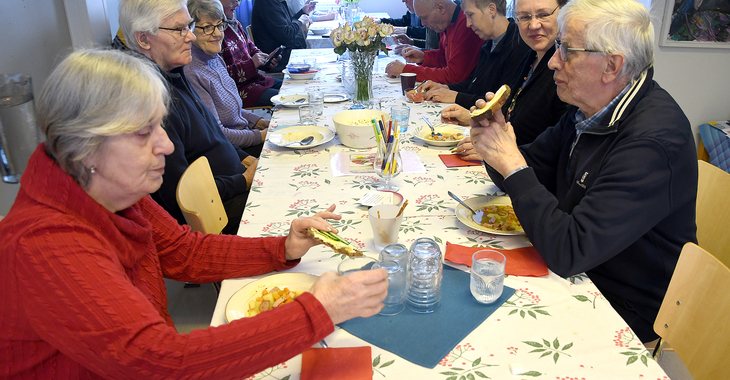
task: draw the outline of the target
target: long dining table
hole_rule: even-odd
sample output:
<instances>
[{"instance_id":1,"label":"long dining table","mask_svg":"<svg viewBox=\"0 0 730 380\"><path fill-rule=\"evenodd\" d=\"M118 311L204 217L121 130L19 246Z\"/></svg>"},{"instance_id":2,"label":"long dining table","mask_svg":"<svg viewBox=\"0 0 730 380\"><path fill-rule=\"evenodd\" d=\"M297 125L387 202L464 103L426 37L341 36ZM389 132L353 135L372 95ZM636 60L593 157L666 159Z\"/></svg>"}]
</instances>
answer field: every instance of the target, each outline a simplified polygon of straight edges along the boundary
<instances>
[{"instance_id":1,"label":"long dining table","mask_svg":"<svg viewBox=\"0 0 730 380\"><path fill-rule=\"evenodd\" d=\"M669 379L640 341L585 274L563 278L551 272L543 277L506 276L504 285L515 290L514 294L462 340L433 369L420 366L358 338L338 326L325 340L330 347L371 346L374 379L549 379ZM357 201L376 186L377 176L373 173L333 176L332 159L338 154L372 153L375 149L351 149L341 144L337 136L323 145L303 150L280 147L266 141L239 229L240 236L279 236L287 234L290 223L294 218L313 215L335 203L342 220L332 222L342 236L361 249L366 256L377 258L379 253L375 247L366 207ZM415 153L426 172L403 173L393 179L404 199L408 200L398 242L409 246L416 238L427 237L435 240L444 253L447 243L470 247L517 248L531 245L524 236L493 235L466 226L455 217L456 202L446 194L450 190L464 199L478 196L503 194L491 181L482 165L447 168L438 155L449 154L449 148L428 145L413 136L414 130L424 124L422 117L438 123L441 110L449 105L429 102L411 104L401 93L399 82L383 75L385 63L402 57L391 56L380 58L373 79L373 95L381 100L382 111L389 112L391 106L404 104L410 107L410 121L407 132L401 135L402 150ZM338 78L337 57L331 49L303 49L292 52L292 62L308 57L316 57L320 72L311 80L285 79L280 94L303 94L310 90L320 90L326 93L346 93ZM344 257L323 246L315 246L303 257L300 264L284 272L319 274L335 270ZM226 324L226 308L229 300L242 286L270 275L224 280L210 325L215 326ZM302 354L249 378L254 379L300 379ZM280 108L272 114L270 133L298 124L298 110L293 108ZM335 131L332 116L353 106L351 100L338 103L326 103L315 124ZM445 265L468 272L467 267L445 261Z\"/></svg>"}]
</instances>

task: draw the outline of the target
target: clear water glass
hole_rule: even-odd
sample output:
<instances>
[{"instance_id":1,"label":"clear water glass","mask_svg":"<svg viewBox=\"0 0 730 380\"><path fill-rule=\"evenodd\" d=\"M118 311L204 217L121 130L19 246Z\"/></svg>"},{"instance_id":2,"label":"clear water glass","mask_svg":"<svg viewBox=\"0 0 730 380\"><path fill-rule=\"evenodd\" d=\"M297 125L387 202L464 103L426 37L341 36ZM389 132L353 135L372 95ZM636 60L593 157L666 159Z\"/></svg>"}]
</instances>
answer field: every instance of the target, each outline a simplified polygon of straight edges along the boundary
<instances>
[{"instance_id":1,"label":"clear water glass","mask_svg":"<svg viewBox=\"0 0 730 380\"><path fill-rule=\"evenodd\" d=\"M306 94L308 94L308 103L315 108L316 116L320 116L323 114L324 94L322 91L310 91Z\"/></svg>"},{"instance_id":2,"label":"clear water glass","mask_svg":"<svg viewBox=\"0 0 730 380\"><path fill-rule=\"evenodd\" d=\"M308 105L299 106L299 112L300 124L305 125L313 125L316 118L316 111L314 106Z\"/></svg>"},{"instance_id":3,"label":"clear water glass","mask_svg":"<svg viewBox=\"0 0 730 380\"><path fill-rule=\"evenodd\" d=\"M470 290L475 299L481 303L487 304L495 302L502 295L505 272L506 257L501 253L493 250L481 250L473 253L470 280Z\"/></svg>"},{"instance_id":4,"label":"clear water glass","mask_svg":"<svg viewBox=\"0 0 730 380\"><path fill-rule=\"evenodd\" d=\"M402 133L406 132L408 127L409 119L410 107L401 105L399 106L395 106L391 107L391 119L397 122L399 128L399 132Z\"/></svg>"},{"instance_id":5,"label":"clear water glass","mask_svg":"<svg viewBox=\"0 0 730 380\"><path fill-rule=\"evenodd\" d=\"M372 265L372 269L384 268L388 273L388 287L386 299L383 302L385 306L378 314L383 315L390 316L399 314L405 308L404 304L406 296L406 269L397 262L392 260L387 260L383 261L379 261Z\"/></svg>"},{"instance_id":6,"label":"clear water glass","mask_svg":"<svg viewBox=\"0 0 730 380\"><path fill-rule=\"evenodd\" d=\"M409 253L408 249L405 245L401 244L390 244L382 249L379 255L379 261L392 260L398 262L401 267L407 270Z\"/></svg>"},{"instance_id":7,"label":"clear water glass","mask_svg":"<svg viewBox=\"0 0 730 380\"><path fill-rule=\"evenodd\" d=\"M407 287L406 306L415 313L431 313L438 309L440 305L443 270L442 255L439 246L433 239L427 238L418 238L411 246L409 253L409 262L407 270Z\"/></svg>"}]
</instances>

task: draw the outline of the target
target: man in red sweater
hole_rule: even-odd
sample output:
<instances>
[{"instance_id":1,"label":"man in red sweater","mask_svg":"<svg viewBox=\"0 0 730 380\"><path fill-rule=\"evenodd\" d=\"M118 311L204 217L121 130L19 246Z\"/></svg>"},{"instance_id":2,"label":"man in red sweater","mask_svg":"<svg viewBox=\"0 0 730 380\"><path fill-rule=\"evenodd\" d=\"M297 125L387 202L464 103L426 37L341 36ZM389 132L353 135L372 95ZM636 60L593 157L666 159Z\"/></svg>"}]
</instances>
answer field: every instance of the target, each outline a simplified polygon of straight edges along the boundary
<instances>
[{"instance_id":1,"label":"man in red sweater","mask_svg":"<svg viewBox=\"0 0 730 380\"><path fill-rule=\"evenodd\" d=\"M416 48L404 48L402 54L407 62L416 64L405 64L399 61L393 61L386 68L386 73L392 77L397 77L403 72L417 73L417 81L431 80L440 83L457 83L466 79L475 68L479 58L479 49L484 42L471 29L466 26L466 18L459 5L450 0L414 0L414 8L416 15L420 18L423 25L434 30L440 34L439 50L422 51Z\"/></svg>"}]
</instances>

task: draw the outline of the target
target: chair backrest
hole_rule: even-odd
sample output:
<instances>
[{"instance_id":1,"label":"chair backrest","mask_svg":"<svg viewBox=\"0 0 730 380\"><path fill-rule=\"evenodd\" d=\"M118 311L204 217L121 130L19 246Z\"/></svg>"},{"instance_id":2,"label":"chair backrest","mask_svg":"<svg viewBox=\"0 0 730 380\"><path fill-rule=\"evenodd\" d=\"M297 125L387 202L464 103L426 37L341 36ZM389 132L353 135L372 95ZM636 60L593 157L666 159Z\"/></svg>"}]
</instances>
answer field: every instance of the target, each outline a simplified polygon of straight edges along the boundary
<instances>
[{"instance_id":1,"label":"chair backrest","mask_svg":"<svg viewBox=\"0 0 730 380\"><path fill-rule=\"evenodd\" d=\"M707 251L692 243L687 243L683 248L666 294L654 324L654 331L672 347L692 375L695 380L730 379L730 366L726 365L726 359L730 354L730 327L727 320L730 312L730 298L727 293L730 288L730 269Z\"/></svg>"},{"instance_id":2,"label":"chair backrest","mask_svg":"<svg viewBox=\"0 0 730 380\"><path fill-rule=\"evenodd\" d=\"M699 169L696 222L697 226L697 237L699 245L720 259L725 265L730 266L730 234L727 229L730 224L730 174L704 161L698 161Z\"/></svg>"},{"instance_id":3,"label":"chair backrest","mask_svg":"<svg viewBox=\"0 0 730 380\"><path fill-rule=\"evenodd\" d=\"M183 213L187 223L193 231L199 231L205 233L219 234L228 222L227 216L224 208L208 161L205 156L201 156L187 168L179 180L176 193L177 201Z\"/></svg>"},{"instance_id":4,"label":"chair backrest","mask_svg":"<svg viewBox=\"0 0 730 380\"><path fill-rule=\"evenodd\" d=\"M255 43L252 31L251 25L250 24L246 26L246 32L250 41L255 45Z\"/></svg>"}]
</instances>

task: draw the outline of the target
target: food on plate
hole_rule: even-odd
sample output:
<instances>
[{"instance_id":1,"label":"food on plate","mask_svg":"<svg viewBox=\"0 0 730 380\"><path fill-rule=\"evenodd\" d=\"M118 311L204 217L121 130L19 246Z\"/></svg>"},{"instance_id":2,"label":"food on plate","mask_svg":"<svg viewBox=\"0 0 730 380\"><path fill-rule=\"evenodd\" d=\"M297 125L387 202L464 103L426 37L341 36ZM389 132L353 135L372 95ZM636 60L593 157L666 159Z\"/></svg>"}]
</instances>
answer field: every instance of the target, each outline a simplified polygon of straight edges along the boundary
<instances>
[{"instance_id":1,"label":"food on plate","mask_svg":"<svg viewBox=\"0 0 730 380\"><path fill-rule=\"evenodd\" d=\"M470 114L472 119L476 122L492 117L495 112L500 109L506 102L509 96L511 91L509 85L502 85L495 94L493 98L487 103L485 107L477 109Z\"/></svg>"},{"instance_id":2,"label":"food on plate","mask_svg":"<svg viewBox=\"0 0 730 380\"><path fill-rule=\"evenodd\" d=\"M282 289L275 287L271 289L264 289L261 293L261 295L249 301L248 308L248 316L251 317L263 312L277 307L283 304L290 303L299 295L304 292L298 291L292 291L286 287Z\"/></svg>"},{"instance_id":3,"label":"food on plate","mask_svg":"<svg viewBox=\"0 0 730 380\"><path fill-rule=\"evenodd\" d=\"M333 249L337 253L353 257L354 256L362 256L363 254L361 251L353 247L351 243L343 239L336 234L330 232L318 230L312 227L307 230L308 235L316 240Z\"/></svg>"},{"instance_id":4,"label":"food on plate","mask_svg":"<svg viewBox=\"0 0 730 380\"><path fill-rule=\"evenodd\" d=\"M418 92L415 90L410 90L406 95L408 99L415 103L419 103L424 101L424 96L423 92Z\"/></svg>"},{"instance_id":5,"label":"food on plate","mask_svg":"<svg viewBox=\"0 0 730 380\"><path fill-rule=\"evenodd\" d=\"M441 133L441 135L433 135L433 137L430 133L425 135L424 138L429 140L436 141L459 141L463 139L464 138L464 134L459 132L451 134L447 133Z\"/></svg>"},{"instance_id":6,"label":"food on plate","mask_svg":"<svg viewBox=\"0 0 730 380\"><path fill-rule=\"evenodd\" d=\"M506 205L488 205L478 208L472 219L477 223L488 228L499 231L524 231L515 214L512 206Z\"/></svg>"}]
</instances>

